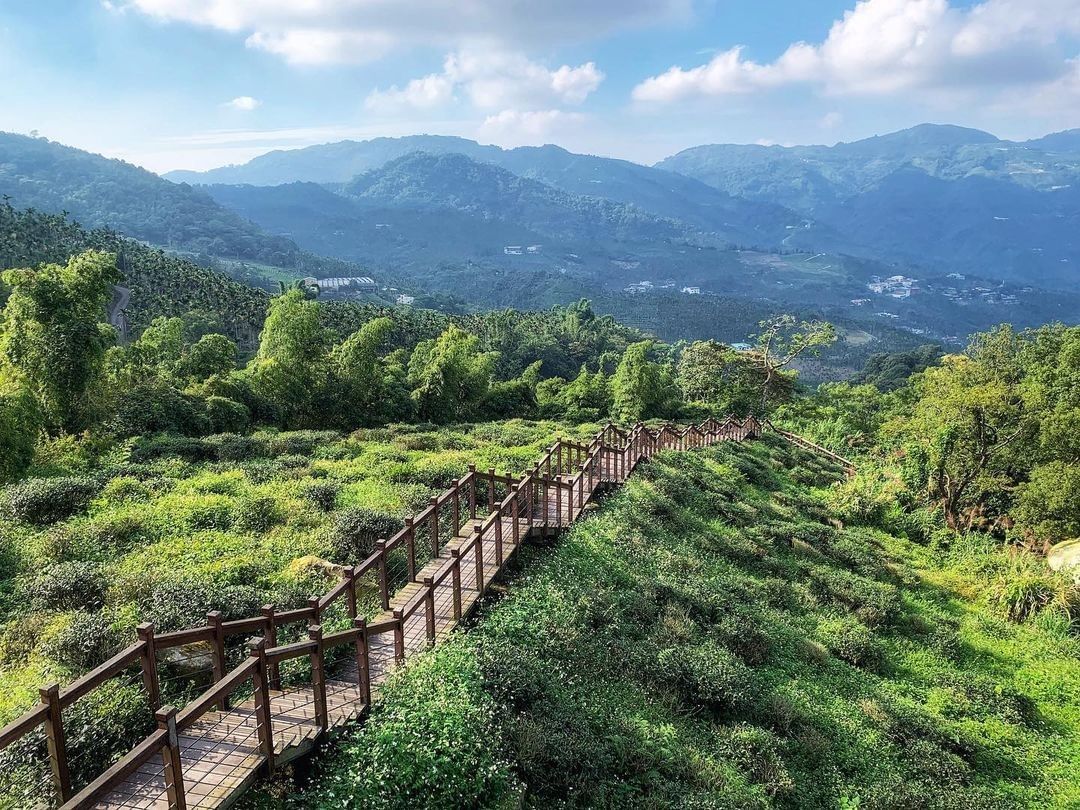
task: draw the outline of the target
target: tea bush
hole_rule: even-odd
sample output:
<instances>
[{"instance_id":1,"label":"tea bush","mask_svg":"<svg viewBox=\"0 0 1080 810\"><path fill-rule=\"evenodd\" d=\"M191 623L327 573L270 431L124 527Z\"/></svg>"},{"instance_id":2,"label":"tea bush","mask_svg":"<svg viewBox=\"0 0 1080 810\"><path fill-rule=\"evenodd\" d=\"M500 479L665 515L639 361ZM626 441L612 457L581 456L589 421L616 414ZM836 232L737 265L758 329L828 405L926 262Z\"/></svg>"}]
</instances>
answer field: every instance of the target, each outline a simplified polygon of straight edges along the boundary
<instances>
[{"instance_id":1,"label":"tea bush","mask_svg":"<svg viewBox=\"0 0 1080 810\"><path fill-rule=\"evenodd\" d=\"M58 477L54 478L34 479L10 486L4 492L4 500L10 518L37 525L53 523L85 510L101 488L101 484L97 479L89 477Z\"/></svg>"}]
</instances>

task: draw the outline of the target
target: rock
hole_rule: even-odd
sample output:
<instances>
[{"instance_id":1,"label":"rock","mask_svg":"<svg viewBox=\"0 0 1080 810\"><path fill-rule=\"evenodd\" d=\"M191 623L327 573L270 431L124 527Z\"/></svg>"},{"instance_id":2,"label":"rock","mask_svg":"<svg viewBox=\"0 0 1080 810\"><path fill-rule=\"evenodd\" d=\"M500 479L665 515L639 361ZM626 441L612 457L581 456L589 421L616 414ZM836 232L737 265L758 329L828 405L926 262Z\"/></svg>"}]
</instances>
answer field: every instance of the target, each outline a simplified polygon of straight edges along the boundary
<instances>
[{"instance_id":1,"label":"rock","mask_svg":"<svg viewBox=\"0 0 1080 810\"><path fill-rule=\"evenodd\" d=\"M1054 545L1047 554L1047 563L1052 570L1061 571L1077 568L1077 580L1080 581L1080 539L1072 539Z\"/></svg>"}]
</instances>

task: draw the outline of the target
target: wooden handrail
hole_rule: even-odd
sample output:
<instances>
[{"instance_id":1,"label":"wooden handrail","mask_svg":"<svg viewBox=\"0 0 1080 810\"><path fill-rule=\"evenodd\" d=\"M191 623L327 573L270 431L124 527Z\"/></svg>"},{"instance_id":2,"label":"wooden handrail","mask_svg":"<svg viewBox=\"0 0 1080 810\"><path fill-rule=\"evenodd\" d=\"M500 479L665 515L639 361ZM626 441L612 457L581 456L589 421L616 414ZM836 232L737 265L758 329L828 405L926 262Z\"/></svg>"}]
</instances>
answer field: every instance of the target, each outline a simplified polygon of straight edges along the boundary
<instances>
[{"instance_id":1,"label":"wooden handrail","mask_svg":"<svg viewBox=\"0 0 1080 810\"><path fill-rule=\"evenodd\" d=\"M89 807L95 799L104 794L116 784L136 770L166 745L168 737L168 730L158 728L128 753L61 806L61 810L78 810Z\"/></svg>"},{"instance_id":2,"label":"wooden handrail","mask_svg":"<svg viewBox=\"0 0 1080 810\"><path fill-rule=\"evenodd\" d=\"M59 698L61 707L66 708L83 696L105 681L113 677L141 657L147 643L141 640L118 653L94 669L79 678L67 687L60 691Z\"/></svg>"},{"instance_id":3,"label":"wooden handrail","mask_svg":"<svg viewBox=\"0 0 1080 810\"><path fill-rule=\"evenodd\" d=\"M13 742L19 739L44 722L48 713L47 706L39 704L18 718L9 723L0 729L0 749L4 748Z\"/></svg>"}]
</instances>

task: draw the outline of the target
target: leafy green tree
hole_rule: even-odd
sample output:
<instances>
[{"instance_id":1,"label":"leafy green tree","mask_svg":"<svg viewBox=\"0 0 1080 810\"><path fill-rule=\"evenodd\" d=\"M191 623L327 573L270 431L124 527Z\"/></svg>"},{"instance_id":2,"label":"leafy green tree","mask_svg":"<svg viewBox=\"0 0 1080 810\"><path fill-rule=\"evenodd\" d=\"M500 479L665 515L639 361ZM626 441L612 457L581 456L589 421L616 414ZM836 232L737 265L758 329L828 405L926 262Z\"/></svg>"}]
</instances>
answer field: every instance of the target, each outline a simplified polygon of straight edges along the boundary
<instances>
[{"instance_id":1,"label":"leafy green tree","mask_svg":"<svg viewBox=\"0 0 1080 810\"><path fill-rule=\"evenodd\" d=\"M331 363L333 374L332 393L339 403L339 412L344 416L347 427L371 423L379 419L379 401L383 392L384 375L378 352L393 328L393 321L386 316L370 320L331 352Z\"/></svg>"},{"instance_id":2,"label":"leafy green tree","mask_svg":"<svg viewBox=\"0 0 1080 810\"><path fill-rule=\"evenodd\" d=\"M915 378L914 389L917 399L910 415L901 416L896 422L909 458L909 474L915 483L923 487L931 501L941 505L948 525L954 528L961 528L961 511L965 505L978 501L979 494L999 490L1006 485L1009 454L1031 433L1033 426L1016 385L998 374L990 365L982 363L975 357L953 355L945 357L941 366L928 369Z\"/></svg>"},{"instance_id":3,"label":"leafy green tree","mask_svg":"<svg viewBox=\"0 0 1080 810\"><path fill-rule=\"evenodd\" d=\"M106 350L115 341L115 331L104 321L113 286L119 278L114 255L90 251L71 258L66 265L48 264L35 269L16 269L3 272L3 281L11 287L0 330L0 357L12 376L30 392L40 409L45 429L51 434L80 431L92 425L98 410L98 383L102 374Z\"/></svg>"},{"instance_id":4,"label":"leafy green tree","mask_svg":"<svg viewBox=\"0 0 1080 810\"><path fill-rule=\"evenodd\" d=\"M316 423L320 411L319 404L324 393L329 371L328 355L329 337L320 321L319 304L305 299L303 293L294 289L272 300L260 338L259 350L248 370L253 391L274 409L282 423L291 427Z\"/></svg>"},{"instance_id":5,"label":"leafy green tree","mask_svg":"<svg viewBox=\"0 0 1080 810\"><path fill-rule=\"evenodd\" d=\"M1062 461L1056 461L1033 468L1028 481L1019 486L1017 503L1014 513L1019 529L1047 543L1054 543L1069 539L1080 538L1080 466Z\"/></svg>"},{"instance_id":6,"label":"leafy green tree","mask_svg":"<svg viewBox=\"0 0 1080 810\"><path fill-rule=\"evenodd\" d=\"M819 353L820 347L834 343L837 337L835 327L830 323L823 321L806 321L798 322L793 315L783 314L759 322L761 331L757 336L757 350L754 358L760 365L762 373L760 409L763 413L767 411L770 398L775 399L775 392L783 387L784 377L789 375L786 368L801 356L814 356Z\"/></svg>"},{"instance_id":7,"label":"leafy green tree","mask_svg":"<svg viewBox=\"0 0 1080 810\"><path fill-rule=\"evenodd\" d=\"M169 378L174 378L179 375L185 347L184 330L185 324L181 317L166 317L162 316L154 319L132 345L130 351L133 361L143 366L153 373Z\"/></svg>"},{"instance_id":8,"label":"leafy green tree","mask_svg":"<svg viewBox=\"0 0 1080 810\"><path fill-rule=\"evenodd\" d=\"M225 376L236 369L238 354L237 345L223 334L205 334L189 347L183 359L182 372L190 380L201 382L207 380L216 375Z\"/></svg>"},{"instance_id":9,"label":"leafy green tree","mask_svg":"<svg viewBox=\"0 0 1080 810\"><path fill-rule=\"evenodd\" d=\"M408 382L418 416L422 419L435 422L447 422L460 418L485 396L490 386L497 354L479 351L477 337L469 334L455 325L450 325L437 339L420 342L415 348L409 362Z\"/></svg>"},{"instance_id":10,"label":"leafy green tree","mask_svg":"<svg viewBox=\"0 0 1080 810\"><path fill-rule=\"evenodd\" d=\"M612 412L615 417L626 422L634 422L647 418L667 415L673 392L670 378L663 366L648 359L648 355L655 343L648 340L631 344L626 350L611 380L611 386L613 407Z\"/></svg>"},{"instance_id":11,"label":"leafy green tree","mask_svg":"<svg viewBox=\"0 0 1080 810\"><path fill-rule=\"evenodd\" d=\"M746 415L753 411L760 396L763 383L760 365L755 363L750 357L723 344L711 340L696 342L683 349L676 366L678 387L687 401L705 404L716 413Z\"/></svg>"},{"instance_id":12,"label":"leafy green tree","mask_svg":"<svg viewBox=\"0 0 1080 810\"><path fill-rule=\"evenodd\" d=\"M0 377L0 481L13 480L24 472L33 459L36 444L41 432L40 413L29 390L12 379Z\"/></svg>"}]
</instances>

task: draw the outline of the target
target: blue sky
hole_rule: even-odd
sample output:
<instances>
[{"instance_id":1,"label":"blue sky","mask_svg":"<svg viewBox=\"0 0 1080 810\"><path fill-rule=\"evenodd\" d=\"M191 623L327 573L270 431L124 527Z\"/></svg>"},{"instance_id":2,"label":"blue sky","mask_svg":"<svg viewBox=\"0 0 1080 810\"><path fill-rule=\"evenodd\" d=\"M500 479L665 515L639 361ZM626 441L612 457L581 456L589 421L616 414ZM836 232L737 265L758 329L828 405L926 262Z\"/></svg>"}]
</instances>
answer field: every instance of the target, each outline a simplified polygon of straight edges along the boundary
<instances>
[{"instance_id":1,"label":"blue sky","mask_svg":"<svg viewBox=\"0 0 1080 810\"><path fill-rule=\"evenodd\" d=\"M0 11L0 130L39 134L161 171L242 162L262 152L336 140L423 132L460 135L506 146L552 142L577 150L649 162L698 143L831 143L885 132L926 121L958 123L1017 140L1080 125L1080 0L586 0L211 0L3 0Z\"/></svg>"}]
</instances>

